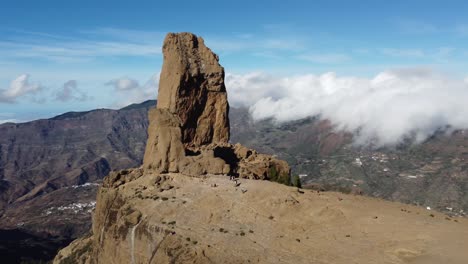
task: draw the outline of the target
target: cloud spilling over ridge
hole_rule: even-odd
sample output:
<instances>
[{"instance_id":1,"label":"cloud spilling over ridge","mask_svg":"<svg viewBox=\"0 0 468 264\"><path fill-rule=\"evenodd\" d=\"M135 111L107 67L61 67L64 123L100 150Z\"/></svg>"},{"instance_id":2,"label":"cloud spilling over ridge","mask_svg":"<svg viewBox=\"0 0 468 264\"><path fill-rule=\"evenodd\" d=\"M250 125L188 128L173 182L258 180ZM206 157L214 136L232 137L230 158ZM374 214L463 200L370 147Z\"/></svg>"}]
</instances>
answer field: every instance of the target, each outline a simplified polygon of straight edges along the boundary
<instances>
[{"instance_id":1,"label":"cloud spilling over ridge","mask_svg":"<svg viewBox=\"0 0 468 264\"><path fill-rule=\"evenodd\" d=\"M387 70L371 78L341 77L332 72L319 75L304 75L289 77L276 77L261 73L252 73L244 75L228 75L226 79L230 103L234 106L249 106L253 119L258 120L272 118L279 122L301 119L306 117L319 115L324 119L328 119L340 129L355 132L355 143L360 144L372 143L380 146L397 144L407 136L415 136L416 140L421 141L427 138L438 129L448 126L455 128L468 128L468 79L455 79L428 69L415 69Z\"/></svg>"}]
</instances>

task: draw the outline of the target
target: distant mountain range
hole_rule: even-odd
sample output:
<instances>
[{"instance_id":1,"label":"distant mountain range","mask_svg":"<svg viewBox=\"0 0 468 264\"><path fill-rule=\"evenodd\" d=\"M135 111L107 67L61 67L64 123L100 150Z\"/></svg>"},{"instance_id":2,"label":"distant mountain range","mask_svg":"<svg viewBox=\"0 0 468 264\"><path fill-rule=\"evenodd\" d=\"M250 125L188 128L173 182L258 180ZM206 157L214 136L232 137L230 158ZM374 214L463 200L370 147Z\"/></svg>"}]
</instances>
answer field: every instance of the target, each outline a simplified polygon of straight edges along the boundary
<instances>
[{"instance_id":1,"label":"distant mountain range","mask_svg":"<svg viewBox=\"0 0 468 264\"><path fill-rule=\"evenodd\" d=\"M12 234L27 232L30 240L32 235L37 243L21 242L32 247L21 252L49 252L43 250L44 246L55 245L50 256L46 254L44 258L53 257L61 244L88 231L91 225L91 211L94 207L98 184L110 171L131 167L137 167L141 163L146 142L148 121L147 112L149 108L155 106L156 101L147 101L141 104L131 105L119 110L102 109L84 112L71 112L47 119L18 124L8 123L0 125L0 199L0 229L13 229ZM11 255L16 250L11 248L20 242L0 240L0 255ZM51 239L58 243L50 243Z\"/></svg>"},{"instance_id":2,"label":"distant mountain range","mask_svg":"<svg viewBox=\"0 0 468 264\"><path fill-rule=\"evenodd\" d=\"M0 229L11 229L50 241L65 241L82 235L89 230L98 184L110 171L139 166L142 160L146 143L148 122L147 112L157 102L147 101L140 104L134 104L118 110L101 109L84 112L71 112L47 119L18 124L8 123L0 125L0 219ZM352 134L344 132L337 132L328 121L311 118L280 124L276 124L270 120L254 122L245 108L231 108L230 114L232 142L238 142L262 152L277 155L290 163L294 174L300 175L304 184L312 188L356 193L434 208L452 215L464 216L468 208L468 131L459 130L451 133L439 132L421 144L406 143L396 147L376 149L352 145ZM3 239L0 243L0 255L5 246Z\"/></svg>"}]
</instances>

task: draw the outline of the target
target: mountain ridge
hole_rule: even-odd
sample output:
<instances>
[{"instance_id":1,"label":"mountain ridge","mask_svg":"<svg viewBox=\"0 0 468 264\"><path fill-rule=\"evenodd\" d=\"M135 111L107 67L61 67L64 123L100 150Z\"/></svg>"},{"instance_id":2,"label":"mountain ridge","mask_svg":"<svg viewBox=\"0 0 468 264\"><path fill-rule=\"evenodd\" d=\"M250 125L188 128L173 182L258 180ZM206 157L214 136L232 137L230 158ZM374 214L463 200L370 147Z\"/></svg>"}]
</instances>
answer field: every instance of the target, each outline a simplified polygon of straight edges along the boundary
<instances>
[{"instance_id":1,"label":"mountain ridge","mask_svg":"<svg viewBox=\"0 0 468 264\"><path fill-rule=\"evenodd\" d=\"M468 131L463 132L459 131L448 135L438 134L417 146L408 145L401 150L362 150L352 148L352 138L349 134L336 132L328 122L314 118L310 118L276 125L268 121L253 122L247 108L230 108L231 142L239 142L259 151L277 155L290 163L294 174L308 174L302 181L306 185L321 190L333 190L356 193L419 205L442 211L453 216L463 216L468 209L467 161L468 157ZM0 141L0 201L3 217L0 217L0 228L6 229L17 228L37 235L46 241L49 235L59 235L67 239L76 237L86 233L90 226L91 213L88 206L78 210L77 204L87 205L95 200L97 185L72 188L88 182L100 182L105 173L96 174L95 164L104 168L106 163L99 157L89 166L79 162L78 155L64 144L61 145L61 155L71 155L71 167L61 169L64 174L79 175L84 171L83 177L73 177L65 181L66 186L57 184L60 188L55 190L51 189L28 201L16 205L11 198L11 190L17 183L5 179L5 171L15 167L13 158L8 159L4 152L12 148L13 140L5 140L11 131L17 130L16 124L1 124L0 130L4 136ZM116 127L126 127L130 120L138 119L138 125L130 125L131 135L141 145L146 144L147 108L143 106L132 110L109 110L115 113L120 112L121 117L114 120ZM92 129L85 132L86 136L101 138L100 142L107 142L107 135L114 133L112 127L105 133L96 134L90 131L99 129L95 124L102 124L107 112L91 111L87 114L96 118L80 120ZM50 129L58 129L59 125L50 126L47 120L38 120L26 126L18 124L22 128L27 128L23 134L25 139L33 139L29 133ZM143 147L138 151L130 151L126 160L132 162L130 166L139 167L143 158ZM33 175L42 174L40 184L51 175L43 169L33 169ZM115 149L122 149L121 144L128 145L122 138L114 135ZM19 189L22 193L33 189L34 185L24 181ZM355 159L361 157L367 176L362 171ZM387 164L394 166L392 175L383 171ZM22 172L9 176L16 178L32 172ZM106 155L114 155L112 144L107 149ZM384 154L390 157L386 163L379 162ZM67 134L67 142L71 143L74 134ZM20 148L26 150L29 145L24 142ZM21 155L17 160L19 165L25 159ZM118 168L111 161L109 170ZM410 178L419 174L428 174L424 177ZM77 213L72 209L57 210L61 208L74 207ZM64 126L70 126L69 122L62 120ZM26 163L30 166L38 166L42 163L35 164ZM439 160L435 159L440 153L443 158ZM100 146L93 142L92 149ZM5 213L5 204L10 207ZM391 157L402 157L395 161ZM35 160L41 161L40 154ZM42 143L38 146L46 146Z\"/></svg>"}]
</instances>

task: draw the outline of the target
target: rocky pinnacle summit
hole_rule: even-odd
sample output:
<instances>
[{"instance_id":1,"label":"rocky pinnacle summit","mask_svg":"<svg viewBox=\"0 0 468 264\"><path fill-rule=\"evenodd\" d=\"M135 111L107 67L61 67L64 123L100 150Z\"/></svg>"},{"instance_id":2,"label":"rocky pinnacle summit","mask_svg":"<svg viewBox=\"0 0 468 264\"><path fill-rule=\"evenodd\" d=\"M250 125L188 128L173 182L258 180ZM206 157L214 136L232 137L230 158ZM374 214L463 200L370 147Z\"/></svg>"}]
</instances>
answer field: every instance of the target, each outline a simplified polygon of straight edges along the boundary
<instances>
[{"instance_id":1,"label":"rocky pinnacle summit","mask_svg":"<svg viewBox=\"0 0 468 264\"><path fill-rule=\"evenodd\" d=\"M163 64L158 91L157 106L149 111L148 139L142 167L113 172L107 176L98 192L95 212L93 218L92 235L76 241L61 251L54 261L56 263L68 263L67 261L86 263L160 263L173 262L179 258L165 251L156 252L165 240L171 248L172 243L179 244L181 237L174 236L167 240L169 235L176 235L175 231L159 226L160 219L155 222L151 213L164 210L154 210L146 206L146 201L159 202L170 198L158 196L182 187L174 185L180 180L190 186L198 186L190 182L190 178L221 177L226 181L228 175L232 177L255 179L268 179L286 183L290 182L290 168L287 163L272 156L258 153L239 144L230 144L229 109L226 88L224 82L224 68L218 63L219 57L205 46L203 39L190 33L169 33L164 40L163 49ZM140 245L142 242L157 249L136 248L135 244ZM142 190L156 192L150 196L143 196ZM140 232L143 227L147 236L142 241ZM193 253L200 254L194 251L185 256L190 258ZM235 182L236 190L240 183ZM206 262L203 256L199 261ZM134 187L142 183L143 187ZM137 199L145 199L143 203ZM242 189L242 194L248 190ZM130 244L128 248L127 239Z\"/></svg>"},{"instance_id":2,"label":"rocky pinnacle summit","mask_svg":"<svg viewBox=\"0 0 468 264\"><path fill-rule=\"evenodd\" d=\"M181 141L184 145L199 146L214 143L227 143L229 139L229 107L224 79L224 68L220 65L218 56L205 46L203 39L190 33L183 33L177 34L171 33L166 36L163 47L164 60L161 73L157 107L158 111L166 111L179 118L182 135Z\"/></svg>"},{"instance_id":3,"label":"rocky pinnacle summit","mask_svg":"<svg viewBox=\"0 0 468 264\"><path fill-rule=\"evenodd\" d=\"M218 56L205 46L203 39L190 33L168 33L164 41L163 48L164 60L161 73L156 108L151 110L149 114L150 125L148 131L148 140L144 158L143 167L160 173L175 172L195 176L207 174L228 174L244 178L269 179L271 172L284 178L289 178L290 169L286 162L279 160L267 155L258 154L253 150L248 149L240 145L229 144L230 129L229 124L229 106L226 89L224 82L224 68L220 65Z\"/></svg>"}]
</instances>

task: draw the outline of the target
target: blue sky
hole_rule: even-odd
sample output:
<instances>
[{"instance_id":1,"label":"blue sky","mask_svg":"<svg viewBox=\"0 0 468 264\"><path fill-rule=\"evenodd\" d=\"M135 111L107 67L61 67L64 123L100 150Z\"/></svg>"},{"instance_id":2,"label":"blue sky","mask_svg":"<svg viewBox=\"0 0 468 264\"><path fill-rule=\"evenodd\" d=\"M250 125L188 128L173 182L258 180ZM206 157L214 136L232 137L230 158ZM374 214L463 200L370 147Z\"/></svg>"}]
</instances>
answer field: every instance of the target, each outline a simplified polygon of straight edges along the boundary
<instances>
[{"instance_id":1,"label":"blue sky","mask_svg":"<svg viewBox=\"0 0 468 264\"><path fill-rule=\"evenodd\" d=\"M51 116L68 111L86 110L101 107L117 108L131 102L155 98L158 75L162 63L161 48L162 40L167 32L189 31L203 37L207 45L220 55L221 63L228 73L239 78L254 73L286 78L303 75L334 72L339 76L348 76L356 78L372 78L384 71L394 69L431 69L460 80L468 76L468 3L464 1L243 1L17 1L3 1L0 13L0 120L22 121Z\"/></svg>"}]
</instances>

